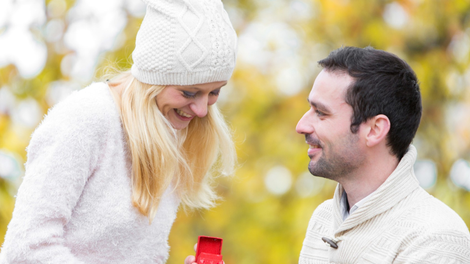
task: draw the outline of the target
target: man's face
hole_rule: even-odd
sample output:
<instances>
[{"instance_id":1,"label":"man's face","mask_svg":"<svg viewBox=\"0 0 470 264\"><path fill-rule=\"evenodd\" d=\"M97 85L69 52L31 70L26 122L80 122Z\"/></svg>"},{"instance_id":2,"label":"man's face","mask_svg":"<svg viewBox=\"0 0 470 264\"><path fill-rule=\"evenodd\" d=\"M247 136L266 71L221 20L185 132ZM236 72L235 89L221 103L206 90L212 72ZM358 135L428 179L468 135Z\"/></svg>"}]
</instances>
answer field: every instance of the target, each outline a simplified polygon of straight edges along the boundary
<instances>
[{"instance_id":1,"label":"man's face","mask_svg":"<svg viewBox=\"0 0 470 264\"><path fill-rule=\"evenodd\" d=\"M327 178L337 180L353 172L364 163L364 156L359 133L353 134L350 129L351 119L353 112L352 107L345 102L345 95L348 88L355 80L345 72L333 72L322 70L316 79L308 98L310 108L299 121L296 128L297 132L305 135L308 146L309 144L308 155L311 159L308 166L309 170L313 175Z\"/></svg>"}]
</instances>

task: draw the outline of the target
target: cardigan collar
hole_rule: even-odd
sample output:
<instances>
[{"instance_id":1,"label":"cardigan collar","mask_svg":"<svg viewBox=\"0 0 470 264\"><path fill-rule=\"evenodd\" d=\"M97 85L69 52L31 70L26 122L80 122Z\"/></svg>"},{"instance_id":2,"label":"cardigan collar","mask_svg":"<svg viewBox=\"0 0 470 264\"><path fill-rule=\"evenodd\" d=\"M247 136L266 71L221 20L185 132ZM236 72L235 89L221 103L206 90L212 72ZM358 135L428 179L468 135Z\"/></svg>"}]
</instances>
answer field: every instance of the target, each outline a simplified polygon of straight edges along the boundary
<instances>
[{"instance_id":1,"label":"cardigan collar","mask_svg":"<svg viewBox=\"0 0 470 264\"><path fill-rule=\"evenodd\" d=\"M401 160L397 167L379 188L372 193L365 203L354 212L344 221L343 221L341 212L340 201L344 190L342 185L338 184L335 191L333 199L333 212L335 236L342 232L350 229L391 208L407 196L417 188L419 188L419 183L414 174L414 169L413 167L416 160L417 154L416 148L412 145L410 145L407 152Z\"/></svg>"}]
</instances>

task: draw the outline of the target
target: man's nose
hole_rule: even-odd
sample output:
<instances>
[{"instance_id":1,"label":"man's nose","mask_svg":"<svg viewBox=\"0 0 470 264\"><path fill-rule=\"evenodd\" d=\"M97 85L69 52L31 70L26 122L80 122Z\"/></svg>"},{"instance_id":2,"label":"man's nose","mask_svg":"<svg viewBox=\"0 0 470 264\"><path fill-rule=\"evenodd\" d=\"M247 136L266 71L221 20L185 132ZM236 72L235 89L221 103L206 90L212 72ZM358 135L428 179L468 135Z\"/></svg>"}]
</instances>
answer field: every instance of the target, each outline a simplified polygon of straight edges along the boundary
<instances>
[{"instance_id":1,"label":"man's nose","mask_svg":"<svg viewBox=\"0 0 470 264\"><path fill-rule=\"evenodd\" d=\"M310 114L311 110L310 110L304 114L299 121L296 127L296 129L297 133L302 134L310 134L314 132L313 126L312 119L311 121Z\"/></svg>"}]
</instances>

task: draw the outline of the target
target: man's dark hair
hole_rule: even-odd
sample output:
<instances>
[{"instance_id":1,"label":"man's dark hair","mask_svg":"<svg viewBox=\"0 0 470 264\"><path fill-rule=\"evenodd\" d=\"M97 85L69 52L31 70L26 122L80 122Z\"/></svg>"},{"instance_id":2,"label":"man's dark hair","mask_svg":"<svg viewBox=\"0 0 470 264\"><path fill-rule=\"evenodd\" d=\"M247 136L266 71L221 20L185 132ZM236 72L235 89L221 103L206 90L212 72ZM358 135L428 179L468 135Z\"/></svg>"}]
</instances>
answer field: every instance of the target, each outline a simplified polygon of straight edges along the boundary
<instances>
[{"instance_id":1,"label":"man's dark hair","mask_svg":"<svg viewBox=\"0 0 470 264\"><path fill-rule=\"evenodd\" d=\"M357 133L360 124L377 115L384 114L389 118L391 125L387 138L387 146L391 147L391 152L400 159L403 157L416 133L420 122L422 112L421 97L417 78L410 66L396 55L369 47L364 48L348 47L342 47L330 53L328 57L318 62L325 70L333 72L338 71L344 71L356 80L347 90L345 101L354 108L350 128L353 133Z\"/></svg>"}]
</instances>

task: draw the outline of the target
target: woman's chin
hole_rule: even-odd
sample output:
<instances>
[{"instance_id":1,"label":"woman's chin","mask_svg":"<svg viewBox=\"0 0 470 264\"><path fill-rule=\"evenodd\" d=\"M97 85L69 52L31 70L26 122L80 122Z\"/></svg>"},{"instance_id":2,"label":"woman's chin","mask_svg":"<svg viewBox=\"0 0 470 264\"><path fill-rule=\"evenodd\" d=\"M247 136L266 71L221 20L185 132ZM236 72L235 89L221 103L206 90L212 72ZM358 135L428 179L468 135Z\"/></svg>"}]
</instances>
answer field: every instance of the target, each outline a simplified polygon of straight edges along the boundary
<instances>
[{"instance_id":1,"label":"woman's chin","mask_svg":"<svg viewBox=\"0 0 470 264\"><path fill-rule=\"evenodd\" d=\"M172 127L176 130L180 130L184 129L189 125L190 121L182 122L184 121L177 120L179 121L174 122L176 121L171 122Z\"/></svg>"}]
</instances>

